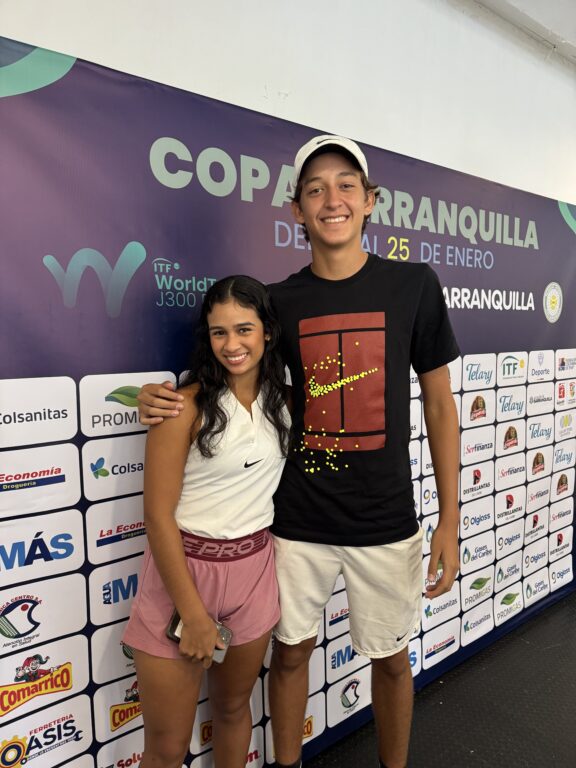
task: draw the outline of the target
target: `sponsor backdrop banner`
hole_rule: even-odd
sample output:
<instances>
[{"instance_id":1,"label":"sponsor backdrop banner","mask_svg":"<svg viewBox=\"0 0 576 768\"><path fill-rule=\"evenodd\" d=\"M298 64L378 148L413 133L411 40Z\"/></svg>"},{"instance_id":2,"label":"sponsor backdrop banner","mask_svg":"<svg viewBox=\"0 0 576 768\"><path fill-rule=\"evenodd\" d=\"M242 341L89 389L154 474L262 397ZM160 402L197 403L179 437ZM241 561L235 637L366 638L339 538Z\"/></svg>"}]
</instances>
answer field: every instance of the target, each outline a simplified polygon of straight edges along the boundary
<instances>
[{"instance_id":1,"label":"sponsor backdrop banner","mask_svg":"<svg viewBox=\"0 0 576 768\"><path fill-rule=\"evenodd\" d=\"M3 273L0 288L0 639L0 768L20 766L34 759L34 767L114 768L137 765L143 744L138 688L130 652L119 643L136 587L145 539L141 498L145 429L138 425L135 395L142 382L176 378L186 366L194 323L203 294L214 280L237 271L275 282L309 262L309 248L289 209L291 162L295 149L316 131L5 39L0 41L0 224ZM366 146L371 174L382 190L364 238L365 248L393 261L425 261L437 269L463 353L449 368L462 428L461 475L460 575L451 592L435 602L426 602L409 646L415 682L419 688L573 588L573 537L576 437L576 207ZM369 718L369 664L349 645L347 596L340 579L327 609L312 662L304 741L311 754ZM411 457L415 498L423 530L423 573L439 511L417 378L412 376ZM246 765L261 766L273 761L267 691L268 658L252 697L254 731ZM204 688L186 766L211 766L211 713Z\"/></svg>"}]
</instances>

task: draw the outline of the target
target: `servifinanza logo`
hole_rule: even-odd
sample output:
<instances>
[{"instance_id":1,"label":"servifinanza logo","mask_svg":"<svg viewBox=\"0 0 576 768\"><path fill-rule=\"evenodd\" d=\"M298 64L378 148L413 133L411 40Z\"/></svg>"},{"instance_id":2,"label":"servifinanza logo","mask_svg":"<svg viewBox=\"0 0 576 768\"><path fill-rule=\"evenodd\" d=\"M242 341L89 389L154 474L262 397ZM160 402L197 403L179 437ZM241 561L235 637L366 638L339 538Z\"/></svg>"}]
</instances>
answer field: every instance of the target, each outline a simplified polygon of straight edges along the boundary
<instances>
[{"instance_id":1,"label":"servifinanza logo","mask_svg":"<svg viewBox=\"0 0 576 768\"><path fill-rule=\"evenodd\" d=\"M53 255L45 255L42 262L54 278L61 290L64 305L70 309L76 306L78 290L83 274L87 268L93 269L99 279L105 299L106 312L109 317L114 318L120 315L124 296L130 282L136 272L146 260L146 251L143 245L135 240L125 246L113 269L105 257L98 251L92 248L83 248L74 253L65 271Z\"/></svg>"}]
</instances>

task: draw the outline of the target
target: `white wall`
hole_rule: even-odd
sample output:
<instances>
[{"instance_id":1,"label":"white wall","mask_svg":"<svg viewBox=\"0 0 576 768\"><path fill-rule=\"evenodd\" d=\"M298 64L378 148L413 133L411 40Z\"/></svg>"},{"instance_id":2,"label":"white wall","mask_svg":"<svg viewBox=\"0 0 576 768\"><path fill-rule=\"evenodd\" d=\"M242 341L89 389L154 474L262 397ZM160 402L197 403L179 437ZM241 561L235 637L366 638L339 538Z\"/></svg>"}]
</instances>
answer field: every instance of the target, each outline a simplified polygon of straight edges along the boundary
<instances>
[{"instance_id":1,"label":"white wall","mask_svg":"<svg viewBox=\"0 0 576 768\"><path fill-rule=\"evenodd\" d=\"M98 0L0 0L0 34L95 62L329 132L343 133L367 143L551 197L576 203L576 68L471 0L333 0L329 3L312 0L219 0Z\"/></svg>"}]
</instances>

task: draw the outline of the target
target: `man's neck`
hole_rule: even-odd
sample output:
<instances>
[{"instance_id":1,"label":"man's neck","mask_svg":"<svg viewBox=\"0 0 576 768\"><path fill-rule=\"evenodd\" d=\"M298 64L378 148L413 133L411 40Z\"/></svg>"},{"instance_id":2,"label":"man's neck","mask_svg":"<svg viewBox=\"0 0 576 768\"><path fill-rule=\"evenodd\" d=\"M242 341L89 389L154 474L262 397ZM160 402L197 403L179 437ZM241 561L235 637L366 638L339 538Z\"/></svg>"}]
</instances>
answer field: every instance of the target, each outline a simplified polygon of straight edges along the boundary
<instances>
[{"instance_id":1,"label":"man's neck","mask_svg":"<svg viewBox=\"0 0 576 768\"><path fill-rule=\"evenodd\" d=\"M317 249L313 247L311 269L316 276L329 280L342 280L352 276L362 269L367 260L368 256L360 247L352 252L348 250L344 251L332 250L325 250Z\"/></svg>"}]
</instances>

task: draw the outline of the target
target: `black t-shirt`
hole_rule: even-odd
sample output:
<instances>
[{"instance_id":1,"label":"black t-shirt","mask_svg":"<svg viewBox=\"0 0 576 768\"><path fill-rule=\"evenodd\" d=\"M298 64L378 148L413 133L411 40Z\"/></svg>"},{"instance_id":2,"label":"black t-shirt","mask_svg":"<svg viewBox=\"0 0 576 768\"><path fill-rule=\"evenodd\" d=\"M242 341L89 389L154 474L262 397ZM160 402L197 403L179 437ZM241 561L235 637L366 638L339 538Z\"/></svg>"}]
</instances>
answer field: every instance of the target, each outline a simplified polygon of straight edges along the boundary
<instances>
[{"instance_id":1,"label":"black t-shirt","mask_svg":"<svg viewBox=\"0 0 576 768\"><path fill-rule=\"evenodd\" d=\"M275 499L275 519L271 531L281 537L294 540L352 546L378 545L406 539L417 531L409 457L410 421L410 364L418 374L438 368L458 356L459 350L451 328L440 285L434 271L425 264L392 262L371 254L359 272L344 280L333 281L317 277L308 267L269 288L283 328L283 352L292 377L294 406L293 419L295 439Z\"/></svg>"}]
</instances>

